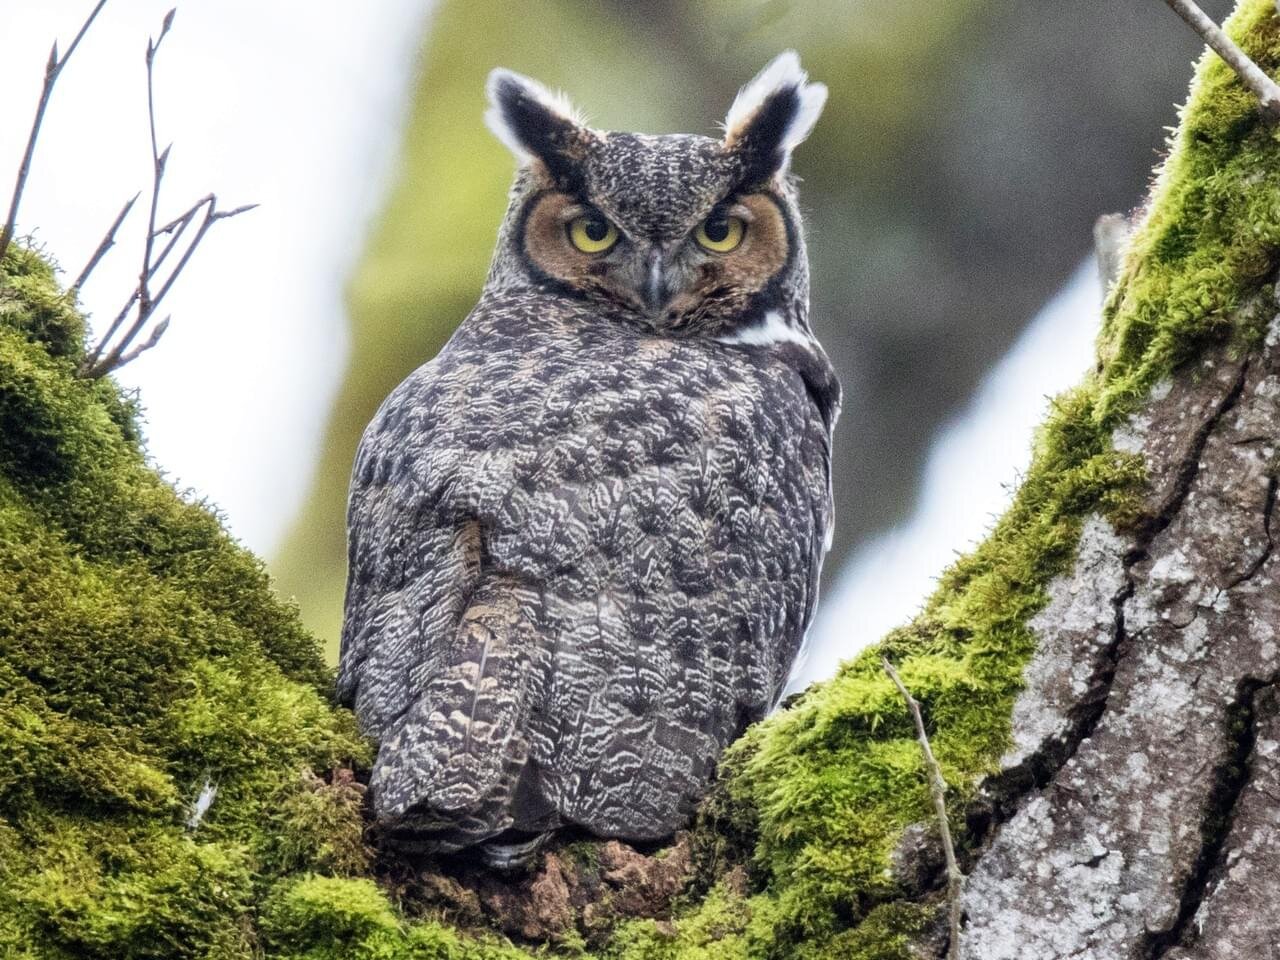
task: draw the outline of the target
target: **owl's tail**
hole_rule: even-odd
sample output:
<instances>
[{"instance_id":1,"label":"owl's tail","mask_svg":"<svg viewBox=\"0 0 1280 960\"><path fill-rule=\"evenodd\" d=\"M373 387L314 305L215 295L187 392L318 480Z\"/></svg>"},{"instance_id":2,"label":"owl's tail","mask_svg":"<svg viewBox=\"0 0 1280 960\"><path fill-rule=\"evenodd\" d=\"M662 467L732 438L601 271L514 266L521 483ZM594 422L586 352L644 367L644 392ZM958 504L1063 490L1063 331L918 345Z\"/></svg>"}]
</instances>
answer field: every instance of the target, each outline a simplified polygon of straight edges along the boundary
<instances>
[{"instance_id":1,"label":"owl's tail","mask_svg":"<svg viewBox=\"0 0 1280 960\"><path fill-rule=\"evenodd\" d=\"M435 674L421 677L421 690L390 736L383 737L370 783L376 815L402 844L427 852L450 852L493 840L480 851L487 863L503 869L522 863L538 849L542 833L559 825L556 812L538 801L536 764L529 763L529 705L536 692L530 688L543 673L535 661L540 645L528 613L539 598L510 577L491 577L477 584L450 644L438 644L442 656L429 666Z\"/></svg>"},{"instance_id":2,"label":"owl's tail","mask_svg":"<svg viewBox=\"0 0 1280 960\"><path fill-rule=\"evenodd\" d=\"M426 851L450 852L494 838L513 826L512 808L528 758L527 718L537 639L522 602L521 587L507 578L495 578L479 583L449 645L444 644L435 675L422 677L423 688L391 735L383 738L371 781L375 812L401 842L411 839L413 845Z\"/></svg>"}]
</instances>

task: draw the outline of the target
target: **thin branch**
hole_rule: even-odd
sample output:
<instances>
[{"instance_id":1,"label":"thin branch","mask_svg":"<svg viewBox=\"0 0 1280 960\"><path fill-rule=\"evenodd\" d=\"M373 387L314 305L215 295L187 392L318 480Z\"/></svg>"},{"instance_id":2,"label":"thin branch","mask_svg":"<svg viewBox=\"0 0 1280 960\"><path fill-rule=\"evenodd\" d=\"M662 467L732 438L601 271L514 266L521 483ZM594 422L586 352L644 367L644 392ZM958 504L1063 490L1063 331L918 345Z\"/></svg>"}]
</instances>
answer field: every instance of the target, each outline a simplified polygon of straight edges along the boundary
<instances>
[{"instance_id":1,"label":"thin branch","mask_svg":"<svg viewBox=\"0 0 1280 960\"><path fill-rule=\"evenodd\" d=\"M171 317L167 317L156 325L148 337L143 343L131 350L119 356L110 369L118 369L135 359L141 354L157 345L160 339L169 327Z\"/></svg>"},{"instance_id":2,"label":"thin branch","mask_svg":"<svg viewBox=\"0 0 1280 960\"><path fill-rule=\"evenodd\" d=\"M197 201L181 215L156 230L156 236L165 235L170 237L154 260L151 267L151 276L154 277L178 243L200 210L207 205L211 210L216 208L216 195L209 194Z\"/></svg>"},{"instance_id":3,"label":"thin branch","mask_svg":"<svg viewBox=\"0 0 1280 960\"><path fill-rule=\"evenodd\" d=\"M100 261L115 243L115 237L117 232L139 197L140 193L133 196L122 208L95 251L70 288L69 292L74 299Z\"/></svg>"},{"instance_id":4,"label":"thin branch","mask_svg":"<svg viewBox=\"0 0 1280 960\"><path fill-rule=\"evenodd\" d=\"M240 215L256 208L257 204L242 205L229 211L217 211L216 206L216 197L210 206L205 219L201 224L195 236L155 298L153 307L160 302L168 292L191 257L209 229L219 221Z\"/></svg>"},{"instance_id":5,"label":"thin branch","mask_svg":"<svg viewBox=\"0 0 1280 960\"><path fill-rule=\"evenodd\" d=\"M173 234L151 266L147 276L148 281L153 277L201 208L207 205L216 206L216 196L209 194L199 200L178 217L156 230L155 234ZM82 370L86 373L94 368L97 364L102 352L120 328L133 308L139 301L141 293L141 285L135 285L126 301L84 362Z\"/></svg>"},{"instance_id":6,"label":"thin branch","mask_svg":"<svg viewBox=\"0 0 1280 960\"><path fill-rule=\"evenodd\" d=\"M228 211L218 210L216 195L211 193L201 198L176 217L164 224L158 224L160 195L171 147L160 150L156 124L154 93L154 60L174 21L175 9L165 15L158 38L148 41L145 57L147 80L147 101L152 163L152 188L142 260L137 283L126 302L81 366L81 374L92 379L118 369L157 344L170 323L169 317L153 328L146 340L131 350L131 345L143 331L213 225L252 209L257 205L244 205ZM153 292L153 284L170 255L182 245L188 229L202 211L203 215L198 227L158 290ZM124 328L127 317L136 310L132 322ZM157 253L157 239L166 238Z\"/></svg>"},{"instance_id":7,"label":"thin branch","mask_svg":"<svg viewBox=\"0 0 1280 960\"><path fill-rule=\"evenodd\" d=\"M138 317L114 352L115 360L150 317L153 307L148 283L154 272L151 257L156 234L156 223L160 192L170 147L161 153L158 148L154 102L154 58L171 27L176 10L172 9L164 17L158 39L148 38L145 56L149 131L152 157L152 184L147 229L144 242L143 261L138 283L126 303L82 365L82 370L87 374L97 376L105 372L100 359L102 351L120 328L134 304L138 304Z\"/></svg>"},{"instance_id":8,"label":"thin branch","mask_svg":"<svg viewBox=\"0 0 1280 960\"><path fill-rule=\"evenodd\" d=\"M167 255L196 212L203 207L206 212L194 235L183 251L177 263L153 296L149 292L149 280L156 275L157 260L148 270L148 291L147 308L144 313L141 299L142 283L135 290L98 345L82 367L82 375L92 378L101 376L119 368L155 344L163 330L157 329L142 347L128 352L129 346L142 330L156 309L163 301L209 231L216 222L237 216L256 208L256 204L243 205L228 211L217 210L215 195L209 194L179 218L158 229L152 239L169 230L175 231L175 238L161 251L161 258ZM123 323L134 304L138 307L136 317L113 348L103 355L107 344ZM161 326L168 326L167 318Z\"/></svg>"},{"instance_id":9,"label":"thin branch","mask_svg":"<svg viewBox=\"0 0 1280 960\"><path fill-rule=\"evenodd\" d=\"M42 89L24 153L15 182L4 227L0 229L0 260L4 256L14 234L17 215L25 185L29 174L35 147L50 98L57 79L97 16L106 4L107 0L99 0L83 23L63 56L59 58L57 42L53 44L47 64Z\"/></svg>"},{"instance_id":10,"label":"thin branch","mask_svg":"<svg viewBox=\"0 0 1280 960\"><path fill-rule=\"evenodd\" d=\"M950 940L948 950L948 960L961 960L960 934L964 875L959 868L951 835L945 802L946 784L939 765L932 751L918 702L911 695L894 667L887 657L882 657L882 666L905 701L912 715L928 774L931 793L940 830L946 865Z\"/></svg>"},{"instance_id":11,"label":"thin branch","mask_svg":"<svg viewBox=\"0 0 1280 960\"><path fill-rule=\"evenodd\" d=\"M1206 42L1239 76L1259 100L1262 114L1270 122L1280 122L1280 86L1273 80L1239 47L1218 26L1193 0L1165 0L1168 6L1172 9L1203 38Z\"/></svg>"},{"instance_id":12,"label":"thin branch","mask_svg":"<svg viewBox=\"0 0 1280 960\"><path fill-rule=\"evenodd\" d=\"M173 234L151 266L148 279L153 278L199 210L207 204L216 205L216 197L210 194L201 198L175 219L157 229L155 234ZM125 303L108 327L105 333L91 352L86 362L86 369L94 364L107 344L119 329L140 297L140 287L135 285Z\"/></svg>"},{"instance_id":13,"label":"thin branch","mask_svg":"<svg viewBox=\"0 0 1280 960\"><path fill-rule=\"evenodd\" d=\"M171 9L164 18L159 36L153 42L149 37L145 56L149 131L153 162L153 182L147 233L145 238L143 260L138 287L139 317L143 322L152 309L149 287L151 272L151 256L156 233L156 221L161 185L171 146L167 146L162 154L158 148L154 101L154 58L172 25L175 10Z\"/></svg>"},{"instance_id":14,"label":"thin branch","mask_svg":"<svg viewBox=\"0 0 1280 960\"><path fill-rule=\"evenodd\" d=\"M145 55L149 133L152 158L152 178L150 204L141 265L136 286L104 334L86 356L79 369L82 376L99 377L126 364L157 344L170 325L170 317L155 325L144 341L131 349L213 225L253 209L255 204L219 211L214 193L202 197L177 217L161 225L157 222L162 185L171 147L159 150L154 95L154 59L173 24L176 10L171 8L164 16L158 37L148 40ZM56 80L107 1L98 0L61 58L55 41L47 63L42 91L22 162L17 176L5 226L0 233L0 258L4 255L13 235L17 214L43 120ZM141 194L134 196L124 205L68 292L74 297L109 250L115 245L117 233ZM203 218L175 264L153 295L152 285L171 254L181 246L189 229L203 210ZM126 319L136 310L133 321L125 328ZM157 254L157 240L165 239Z\"/></svg>"}]
</instances>

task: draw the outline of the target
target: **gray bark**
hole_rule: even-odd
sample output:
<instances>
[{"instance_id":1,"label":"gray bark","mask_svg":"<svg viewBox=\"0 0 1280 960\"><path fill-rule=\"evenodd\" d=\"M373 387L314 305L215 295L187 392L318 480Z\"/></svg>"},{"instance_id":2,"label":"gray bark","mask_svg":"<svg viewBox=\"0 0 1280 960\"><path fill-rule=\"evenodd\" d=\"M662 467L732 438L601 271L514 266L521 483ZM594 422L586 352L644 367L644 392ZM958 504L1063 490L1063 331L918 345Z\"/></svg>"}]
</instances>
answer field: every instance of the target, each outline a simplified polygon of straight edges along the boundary
<instances>
[{"instance_id":1,"label":"gray bark","mask_svg":"<svg viewBox=\"0 0 1280 960\"><path fill-rule=\"evenodd\" d=\"M1014 712L1015 744L986 790L993 814L966 885L963 956L980 960L1071 960L1270 958L1280 954L1280 560L1272 550L1280 429L1280 321L1277 316L1259 348L1245 355L1225 348L1159 386L1115 438L1116 447L1144 457L1151 482L1138 523L1119 531L1099 516L1087 521L1073 572L1052 584L1050 605L1032 622L1039 644Z\"/></svg>"}]
</instances>

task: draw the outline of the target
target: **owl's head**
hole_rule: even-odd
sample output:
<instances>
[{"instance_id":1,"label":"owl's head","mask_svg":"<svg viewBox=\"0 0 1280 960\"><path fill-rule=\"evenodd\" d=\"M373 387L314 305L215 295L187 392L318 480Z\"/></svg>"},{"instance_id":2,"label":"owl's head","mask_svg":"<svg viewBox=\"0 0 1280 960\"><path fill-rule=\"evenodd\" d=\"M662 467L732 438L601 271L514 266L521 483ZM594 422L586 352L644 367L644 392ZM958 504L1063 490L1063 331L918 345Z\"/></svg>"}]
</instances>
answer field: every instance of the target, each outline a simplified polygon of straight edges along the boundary
<instances>
[{"instance_id":1,"label":"owl's head","mask_svg":"<svg viewBox=\"0 0 1280 960\"><path fill-rule=\"evenodd\" d=\"M789 172L792 150L808 136L825 103L826 87L808 82L794 52L782 53L739 93L727 114L723 139L691 135L647 135L599 131L587 126L566 100L529 79L501 69L490 74L488 125L515 154L520 164L508 217L501 234L491 283L529 283L593 302L653 329L675 334L724 334L776 310L792 324L807 324L808 273L794 182Z\"/></svg>"}]
</instances>

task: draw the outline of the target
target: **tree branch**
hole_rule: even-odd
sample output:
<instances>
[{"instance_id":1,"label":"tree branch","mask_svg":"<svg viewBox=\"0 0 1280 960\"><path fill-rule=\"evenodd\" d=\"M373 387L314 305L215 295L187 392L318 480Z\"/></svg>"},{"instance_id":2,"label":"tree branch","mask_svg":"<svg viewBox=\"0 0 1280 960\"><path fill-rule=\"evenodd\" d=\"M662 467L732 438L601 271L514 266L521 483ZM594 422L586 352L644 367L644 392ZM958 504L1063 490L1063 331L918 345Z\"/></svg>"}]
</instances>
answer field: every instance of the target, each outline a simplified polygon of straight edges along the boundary
<instances>
[{"instance_id":1,"label":"tree branch","mask_svg":"<svg viewBox=\"0 0 1280 960\"><path fill-rule=\"evenodd\" d=\"M165 15L158 38L148 41L146 52L147 98L150 140L153 164L151 197L142 260L137 283L124 305L81 365L80 375L91 378L100 377L126 364L155 345L168 327L170 318L166 317L137 348L129 349L134 340L140 335L213 224L253 209L255 205L244 205L229 211L217 210L217 196L211 193L201 198L175 218L157 226L160 195L171 146L161 151L156 131L154 96L154 60L163 40L171 28L176 10L172 9ZM152 284L166 260L177 247L202 209L204 215L195 233L171 271L153 295ZM112 341L136 306L136 315L112 347ZM126 212L127 207L108 235L108 241ZM157 253L157 240L163 236L168 237ZM96 263L100 253L90 263Z\"/></svg>"},{"instance_id":2,"label":"tree branch","mask_svg":"<svg viewBox=\"0 0 1280 960\"><path fill-rule=\"evenodd\" d=\"M1273 80L1236 44L1220 28L1193 0L1164 0L1170 7L1205 40L1208 45L1230 66L1257 97L1260 103L1261 112L1268 121L1274 123L1280 122L1280 86Z\"/></svg>"},{"instance_id":3,"label":"tree branch","mask_svg":"<svg viewBox=\"0 0 1280 960\"><path fill-rule=\"evenodd\" d=\"M108 0L99 0L83 23L64 54L60 59L56 40L53 44L47 64L41 93L27 143L15 182L4 227L0 229L0 260L4 256L14 234L17 215L45 112L57 79L95 19Z\"/></svg>"},{"instance_id":4,"label":"tree branch","mask_svg":"<svg viewBox=\"0 0 1280 960\"><path fill-rule=\"evenodd\" d=\"M948 960L961 960L960 931L964 875L959 869L950 830L945 801L946 784L930 745L919 704L910 693L887 657L882 657L882 666L902 696L912 715L928 775L931 793L939 826L946 864L949 917L949 939Z\"/></svg>"},{"instance_id":5,"label":"tree branch","mask_svg":"<svg viewBox=\"0 0 1280 960\"><path fill-rule=\"evenodd\" d=\"M69 292L74 299L100 261L115 243L115 235L126 218L139 197L140 193L133 196L122 208L93 254L70 288Z\"/></svg>"}]
</instances>

